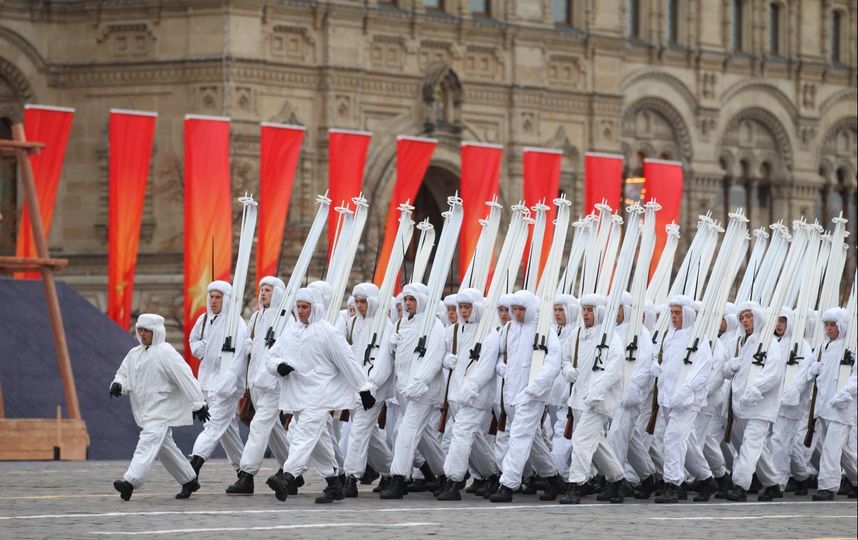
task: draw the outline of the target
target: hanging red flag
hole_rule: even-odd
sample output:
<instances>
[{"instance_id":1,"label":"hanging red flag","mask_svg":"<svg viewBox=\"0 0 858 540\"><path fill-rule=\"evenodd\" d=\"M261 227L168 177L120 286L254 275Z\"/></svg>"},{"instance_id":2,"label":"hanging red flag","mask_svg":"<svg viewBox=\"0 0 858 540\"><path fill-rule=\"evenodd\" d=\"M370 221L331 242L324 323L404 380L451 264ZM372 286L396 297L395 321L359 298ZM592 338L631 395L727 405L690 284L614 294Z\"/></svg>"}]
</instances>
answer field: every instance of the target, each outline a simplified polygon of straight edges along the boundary
<instances>
[{"instance_id":1,"label":"hanging red flag","mask_svg":"<svg viewBox=\"0 0 858 540\"><path fill-rule=\"evenodd\" d=\"M361 189L368 146L370 142L372 134L366 131L356 131L337 129L329 129L329 150L328 154L329 176L329 191L328 196L332 202L329 212L328 229L328 245L329 255L333 244L338 216L335 207L345 204L355 209L351 199L361 194Z\"/></svg>"},{"instance_id":2,"label":"hanging red flag","mask_svg":"<svg viewBox=\"0 0 858 540\"><path fill-rule=\"evenodd\" d=\"M459 266L459 276L464 276L482 230L479 220L485 217L486 211L485 202L493 199L498 193L503 147L499 145L471 142L463 142L461 146L461 186L459 194L463 201L463 220L460 239Z\"/></svg>"},{"instance_id":3,"label":"hanging red flag","mask_svg":"<svg viewBox=\"0 0 858 540\"><path fill-rule=\"evenodd\" d=\"M45 147L38 153L29 155L46 241L49 236L54 208L71 126L75 110L71 108L29 104L24 106L24 128L28 141L45 143ZM16 257L33 258L38 257L32 231L28 206L24 203L19 224L16 251ZM26 279L40 279L40 272L17 272L14 277Z\"/></svg>"},{"instance_id":4,"label":"hanging red flag","mask_svg":"<svg viewBox=\"0 0 858 540\"><path fill-rule=\"evenodd\" d=\"M662 251L666 243L667 235L665 226L673 222L679 223L683 189L683 170L681 162L655 159L645 159L643 168L645 196L646 201L655 200L661 205L661 210L656 213L656 242L652 257L651 272L656 268Z\"/></svg>"},{"instance_id":5,"label":"hanging red flag","mask_svg":"<svg viewBox=\"0 0 858 540\"><path fill-rule=\"evenodd\" d=\"M277 275L281 247L296 169L305 131L305 127L270 123L262 123L260 145L260 181L256 275L257 281L268 275Z\"/></svg>"},{"instance_id":6,"label":"hanging red flag","mask_svg":"<svg viewBox=\"0 0 858 540\"><path fill-rule=\"evenodd\" d=\"M108 316L124 329L129 329L141 221L155 129L157 113L114 109L110 111L109 134L109 201L108 242Z\"/></svg>"},{"instance_id":7,"label":"hanging red flag","mask_svg":"<svg viewBox=\"0 0 858 540\"><path fill-rule=\"evenodd\" d=\"M386 216L383 242L374 278L374 282L380 287L386 270L386 265L392 251L399 221L399 213L396 208L407 200L413 203L422 182L437 143L435 139L404 136L398 136L397 140L396 155L396 180L391 197Z\"/></svg>"},{"instance_id":8,"label":"hanging red flag","mask_svg":"<svg viewBox=\"0 0 858 540\"><path fill-rule=\"evenodd\" d=\"M621 206L622 198L622 181L623 159L622 155L591 152L586 152L585 157L585 199L584 212L588 214L594 211L594 206L604 200L614 211L618 211Z\"/></svg>"},{"instance_id":9,"label":"hanging red flag","mask_svg":"<svg viewBox=\"0 0 858 540\"><path fill-rule=\"evenodd\" d=\"M184 122L184 310L185 356L195 373L200 361L189 354L188 337L197 317L205 311L207 298L207 286L211 280L230 280L232 251L232 200L230 186L229 155L229 139L230 119L221 117L186 115Z\"/></svg>"},{"instance_id":10,"label":"hanging red flag","mask_svg":"<svg viewBox=\"0 0 858 540\"><path fill-rule=\"evenodd\" d=\"M556 216L556 207L552 201L559 195L559 181L563 151L549 149L528 147L523 150L524 174L524 201L529 208L542 201L550 208L547 212L546 227L542 245L539 272L540 276L546 261L553 236L553 222ZM528 228L528 238L524 252L525 264L527 260L532 234L532 228Z\"/></svg>"}]
</instances>

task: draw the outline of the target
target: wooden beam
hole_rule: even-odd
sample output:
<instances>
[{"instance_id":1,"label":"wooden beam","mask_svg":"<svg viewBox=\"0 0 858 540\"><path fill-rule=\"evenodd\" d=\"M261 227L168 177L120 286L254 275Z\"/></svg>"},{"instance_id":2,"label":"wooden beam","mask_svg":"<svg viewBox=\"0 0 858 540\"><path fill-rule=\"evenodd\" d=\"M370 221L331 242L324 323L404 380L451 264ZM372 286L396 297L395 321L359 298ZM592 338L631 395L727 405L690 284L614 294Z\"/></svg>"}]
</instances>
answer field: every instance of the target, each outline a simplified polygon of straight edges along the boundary
<instances>
[{"instance_id":1,"label":"wooden beam","mask_svg":"<svg viewBox=\"0 0 858 540\"><path fill-rule=\"evenodd\" d=\"M58 366L63 386L65 400L69 419L81 420L81 413L63 325L59 302L52 268L48 266L40 266L42 278L57 358ZM49 259L46 238L41 218L42 214L36 191L32 168L28 155L29 150L24 143L16 149L18 165L21 169L21 177L25 200L30 212L30 220L38 258ZM14 123L12 127L13 142L27 143L23 123Z\"/></svg>"},{"instance_id":2,"label":"wooden beam","mask_svg":"<svg viewBox=\"0 0 858 540\"><path fill-rule=\"evenodd\" d=\"M37 258L29 258L10 256L0 256L0 269L9 270L17 272L25 272L40 271L42 267L48 267L56 271L63 270L68 264L68 259L46 258L48 259Z\"/></svg>"}]
</instances>

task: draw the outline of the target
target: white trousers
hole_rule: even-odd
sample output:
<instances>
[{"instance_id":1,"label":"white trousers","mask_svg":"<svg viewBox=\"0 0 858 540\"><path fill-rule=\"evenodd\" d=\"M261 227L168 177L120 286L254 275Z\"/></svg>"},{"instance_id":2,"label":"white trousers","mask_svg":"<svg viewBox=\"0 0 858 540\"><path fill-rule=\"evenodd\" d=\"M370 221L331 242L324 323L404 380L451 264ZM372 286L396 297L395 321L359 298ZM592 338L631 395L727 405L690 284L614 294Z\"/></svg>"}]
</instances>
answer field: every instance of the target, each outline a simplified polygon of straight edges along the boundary
<instances>
[{"instance_id":1,"label":"white trousers","mask_svg":"<svg viewBox=\"0 0 858 540\"><path fill-rule=\"evenodd\" d=\"M558 407L555 414L551 453L555 466L558 471L567 471L569 468L572 450L571 439L565 439L564 434L567 422L567 407ZM574 416L573 423L573 431L574 429L574 419L578 419Z\"/></svg>"},{"instance_id":2,"label":"white trousers","mask_svg":"<svg viewBox=\"0 0 858 540\"><path fill-rule=\"evenodd\" d=\"M721 446L721 441L723 440L724 430L723 422L720 415L698 414L695 424L695 433L696 441L703 455L707 462L712 475L717 478L721 478L727 471L725 458Z\"/></svg>"},{"instance_id":3,"label":"white trousers","mask_svg":"<svg viewBox=\"0 0 858 540\"><path fill-rule=\"evenodd\" d=\"M432 405L416 401L409 401L406 405L398 428L390 471L392 475L399 475L410 479L412 472L412 466L415 462L415 455L418 450L430 467L432 471L439 475L443 468L444 459L441 447L440 435L437 430L437 426L440 419L440 409Z\"/></svg>"},{"instance_id":4,"label":"white trousers","mask_svg":"<svg viewBox=\"0 0 858 540\"><path fill-rule=\"evenodd\" d=\"M281 464L287 460L289 448L286 431L279 419L279 390L268 391L251 387L251 399L254 406L255 412L250 424L248 436L241 459L240 470L256 476L261 466L266 448L270 446L273 456L277 463Z\"/></svg>"},{"instance_id":5,"label":"white trousers","mask_svg":"<svg viewBox=\"0 0 858 540\"><path fill-rule=\"evenodd\" d=\"M383 432L377 426L378 417L385 402L379 400L370 410L365 410L361 407L356 408L351 414L347 450L344 465L344 473L361 478L365 471L368 462L379 474L386 476L390 474L390 468L393 456L388 446Z\"/></svg>"},{"instance_id":6,"label":"white trousers","mask_svg":"<svg viewBox=\"0 0 858 540\"><path fill-rule=\"evenodd\" d=\"M198 435L193 448L192 454L208 460L219 442L222 446L230 464L235 470L239 470L244 447L240 437L236 410L240 396L224 398L217 395L213 392L206 392L205 396L209 407L210 418L204 425L203 431Z\"/></svg>"},{"instance_id":7,"label":"white trousers","mask_svg":"<svg viewBox=\"0 0 858 540\"><path fill-rule=\"evenodd\" d=\"M837 422L820 419L816 422L821 423L825 432L822 446L818 479L818 489L837 492L841 482L841 470L846 473L846 476L853 486L858 486L858 470L856 470L856 454L855 439L849 435L851 426Z\"/></svg>"},{"instance_id":8,"label":"white trousers","mask_svg":"<svg viewBox=\"0 0 858 540\"><path fill-rule=\"evenodd\" d=\"M550 477L557 475L557 470L552 459L551 452L541 431L542 417L545 407L545 402L535 400L523 403L513 407L507 405L507 426L509 430L509 437L508 448L501 467L502 472L500 483L514 491L520 487L525 464L529 462L537 476Z\"/></svg>"},{"instance_id":9,"label":"white trousers","mask_svg":"<svg viewBox=\"0 0 858 540\"><path fill-rule=\"evenodd\" d=\"M747 491L750 487L755 470L758 477L764 488L778 484L778 473L773 463L771 454L766 444L772 422L755 419L745 419L734 417L731 441L734 445L739 445L738 457L735 461L732 478L734 483Z\"/></svg>"},{"instance_id":10,"label":"white trousers","mask_svg":"<svg viewBox=\"0 0 858 540\"><path fill-rule=\"evenodd\" d=\"M458 482L463 481L470 462L482 478L497 474L498 470L485 434L490 421L491 413L490 409L479 409L467 406L460 406L456 413L456 421L452 429L450 445L444 464L444 472L448 479Z\"/></svg>"},{"instance_id":11,"label":"white trousers","mask_svg":"<svg viewBox=\"0 0 858 540\"><path fill-rule=\"evenodd\" d=\"M330 412L322 409L304 409L306 410L293 412L293 420L290 424L290 443L289 454L283 465L283 471L296 477L304 473L309 467L311 461L322 477L327 478L336 475L337 465L331 435L332 430Z\"/></svg>"},{"instance_id":12,"label":"white trousers","mask_svg":"<svg viewBox=\"0 0 858 540\"><path fill-rule=\"evenodd\" d=\"M772 457L772 462L777 472L777 483L783 490L791 476L800 481L806 480L811 472L808 467L807 452L804 451L803 440L799 441L799 432L806 421L779 416L773 426L771 436L768 442L768 446Z\"/></svg>"},{"instance_id":13,"label":"white trousers","mask_svg":"<svg viewBox=\"0 0 858 540\"><path fill-rule=\"evenodd\" d=\"M174 477L179 484L184 484L194 479L196 475L188 460L182 453L174 441L171 429L164 425L147 425L141 431L135 451L127 470L123 476L124 480L130 483L136 488L141 487L156 458L159 459L169 474Z\"/></svg>"},{"instance_id":14,"label":"white trousers","mask_svg":"<svg viewBox=\"0 0 858 540\"><path fill-rule=\"evenodd\" d=\"M504 430L501 430L499 424L495 437L493 453L497 467L502 470L502 465L508 449L509 443L509 436L511 425L511 419L507 417ZM499 406L495 404L494 409L495 417L499 423L501 415L501 411Z\"/></svg>"},{"instance_id":15,"label":"white trousers","mask_svg":"<svg viewBox=\"0 0 858 540\"><path fill-rule=\"evenodd\" d=\"M663 443L664 453L664 480L675 485L683 483L686 478L686 469L696 480L703 480L711 477L712 473L703 454L694 429L698 411L686 408L663 408L666 421Z\"/></svg>"},{"instance_id":16,"label":"white trousers","mask_svg":"<svg viewBox=\"0 0 858 540\"><path fill-rule=\"evenodd\" d=\"M607 441L605 434L605 427L610 417L590 410L583 411L575 427L572 439L572 452L568 479L570 483L581 484L587 481L590 476L593 464L604 475L607 481L616 482L624 478L623 468Z\"/></svg>"},{"instance_id":17,"label":"white trousers","mask_svg":"<svg viewBox=\"0 0 858 540\"><path fill-rule=\"evenodd\" d=\"M621 407L617 415L611 423L607 439L615 455L624 467L626 480L635 484L655 473L656 469L649 454L649 446L637 428L640 415L640 406L634 407Z\"/></svg>"}]
</instances>

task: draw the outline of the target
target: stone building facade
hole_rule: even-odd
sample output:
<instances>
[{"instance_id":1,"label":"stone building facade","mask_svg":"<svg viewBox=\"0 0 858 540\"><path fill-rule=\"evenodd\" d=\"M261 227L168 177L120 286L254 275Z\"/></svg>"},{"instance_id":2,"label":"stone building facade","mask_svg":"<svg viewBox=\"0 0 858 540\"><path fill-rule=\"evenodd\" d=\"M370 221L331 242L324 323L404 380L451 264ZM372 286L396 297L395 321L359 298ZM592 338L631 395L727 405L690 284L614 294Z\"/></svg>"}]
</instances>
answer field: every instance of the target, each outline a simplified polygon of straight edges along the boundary
<instances>
[{"instance_id":1,"label":"stone building facade","mask_svg":"<svg viewBox=\"0 0 858 540\"><path fill-rule=\"evenodd\" d=\"M106 304L107 144L108 110L113 107L157 111L159 116L143 221L134 310L157 310L178 324L181 319L182 241L182 118L189 113L231 116L233 193L258 190L259 121L288 122L308 127L287 223L285 269L297 251L314 212L313 196L326 188L327 130L333 127L373 131L363 186L373 210L354 275L370 277L381 222L394 180L394 139L399 134L433 136L440 141L418 199L418 214L437 218L439 202L457 187L460 144L464 140L498 143L505 147L500 200L508 206L522 195L522 148L539 145L564 151L560 189L570 195L576 215L582 209L584 152L592 150L625 154L627 176L638 176L644 156L680 160L684 166L683 237L686 242L699 214L707 211L724 220L728 208L746 206L753 226L804 216L828 221L842 209L856 233L856 105L856 0L226 0L4 0L0 7L0 138L26 102L76 107L76 111L49 244L53 254L72 261L63 277L100 307ZM13 166L0 162L1 251L14 250L14 216L22 201ZM628 198L636 198L635 185L628 185Z\"/></svg>"}]
</instances>

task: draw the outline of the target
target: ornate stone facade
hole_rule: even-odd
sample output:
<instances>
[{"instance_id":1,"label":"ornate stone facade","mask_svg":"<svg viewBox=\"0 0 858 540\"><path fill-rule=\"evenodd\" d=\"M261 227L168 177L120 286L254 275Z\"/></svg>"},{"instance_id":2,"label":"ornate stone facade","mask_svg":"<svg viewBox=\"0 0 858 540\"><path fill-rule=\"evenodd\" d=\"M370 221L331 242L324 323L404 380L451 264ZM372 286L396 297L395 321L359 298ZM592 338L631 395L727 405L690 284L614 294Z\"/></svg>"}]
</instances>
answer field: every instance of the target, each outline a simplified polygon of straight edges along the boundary
<instances>
[{"instance_id":1,"label":"ornate stone facade","mask_svg":"<svg viewBox=\"0 0 858 540\"><path fill-rule=\"evenodd\" d=\"M747 206L754 226L778 219L831 218L842 208L856 233L856 14L856 0L691 0L682 3L657 0L442 0L440 9L427 8L422 0L175 0L44 1L6 0L0 6L0 137L26 101L77 108L50 240L51 253L72 260L64 277L101 308L106 302L107 111L112 107L157 111L160 115L144 216L134 309L160 311L177 324L181 318L182 177L182 117L188 113L231 116L233 189L236 194L257 189L259 121L302 123L307 131L288 219L286 244L295 254L313 213L312 196L325 189L328 127L372 130L364 187L373 211L355 275L370 276L381 220L392 188L395 135L432 135L441 140L425 183L422 214L436 215L433 201L458 182L460 141L475 140L505 145L500 199L507 205L521 196L523 146L545 146L564 150L561 188L573 199L575 214L581 210L584 153L589 150L624 153L629 177L639 173L643 156L675 159L684 163L686 183L682 224L687 231L705 210L723 219L728 207ZM4 217L0 248L7 252L14 235L12 220L21 198L8 162L0 164L0 208Z\"/></svg>"}]
</instances>

